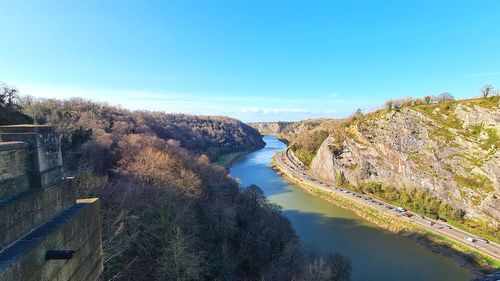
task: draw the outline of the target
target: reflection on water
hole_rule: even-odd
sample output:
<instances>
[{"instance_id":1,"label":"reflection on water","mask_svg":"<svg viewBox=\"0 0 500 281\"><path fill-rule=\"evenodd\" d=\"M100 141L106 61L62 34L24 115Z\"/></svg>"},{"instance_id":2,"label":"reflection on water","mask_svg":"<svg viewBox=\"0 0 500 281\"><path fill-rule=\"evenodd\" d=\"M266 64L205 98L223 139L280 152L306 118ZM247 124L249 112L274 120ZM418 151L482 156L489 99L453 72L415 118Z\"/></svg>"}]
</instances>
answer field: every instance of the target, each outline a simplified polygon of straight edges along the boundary
<instances>
[{"instance_id":1,"label":"reflection on water","mask_svg":"<svg viewBox=\"0 0 500 281\"><path fill-rule=\"evenodd\" d=\"M285 149L285 144L272 136L265 136L266 147L237 159L231 167L231 176L240 179L242 186L253 184L260 186L269 200L282 206L284 214L291 220L293 226L300 238L321 253L332 251L342 253L350 258L353 266L353 280L357 281L366 280L413 280L418 281L441 280L469 280L473 277L457 264L442 256L422 248L415 243L378 227L368 222L350 211L337 207L309 194L298 187L282 178L270 168L271 157L277 152Z\"/></svg>"}]
</instances>

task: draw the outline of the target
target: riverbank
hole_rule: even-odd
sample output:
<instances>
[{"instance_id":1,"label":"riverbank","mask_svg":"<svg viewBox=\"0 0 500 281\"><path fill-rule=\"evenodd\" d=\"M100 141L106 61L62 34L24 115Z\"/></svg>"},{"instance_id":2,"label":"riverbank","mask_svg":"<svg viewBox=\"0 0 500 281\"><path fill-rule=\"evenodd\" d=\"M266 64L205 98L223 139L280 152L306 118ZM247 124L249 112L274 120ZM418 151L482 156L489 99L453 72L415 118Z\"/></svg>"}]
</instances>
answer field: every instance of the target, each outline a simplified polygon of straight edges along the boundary
<instances>
[{"instance_id":1,"label":"riverbank","mask_svg":"<svg viewBox=\"0 0 500 281\"><path fill-rule=\"evenodd\" d=\"M412 240L429 250L439 253L450 258L475 275L480 275L496 270L500 267L500 262L475 251L458 243L436 234L402 219L398 216L390 213L384 213L368 206L357 204L349 199L333 195L329 190L314 186L304 182L278 165L273 156L273 168L278 171L281 175L292 181L308 192L340 207L353 211L359 216L383 228Z\"/></svg>"},{"instance_id":2,"label":"riverbank","mask_svg":"<svg viewBox=\"0 0 500 281\"><path fill-rule=\"evenodd\" d=\"M220 156L216 159L215 163L223 166L227 169L229 168L234 161L238 158L242 156L256 151L264 147L265 146L260 146L249 150L244 151L234 152L226 154L224 154Z\"/></svg>"},{"instance_id":3,"label":"riverbank","mask_svg":"<svg viewBox=\"0 0 500 281\"><path fill-rule=\"evenodd\" d=\"M248 153L253 152L251 151L246 151L244 152L235 152L227 154L221 155L220 158L219 156L215 162L216 163L225 167L225 168L229 168L233 162L234 161L239 157Z\"/></svg>"}]
</instances>

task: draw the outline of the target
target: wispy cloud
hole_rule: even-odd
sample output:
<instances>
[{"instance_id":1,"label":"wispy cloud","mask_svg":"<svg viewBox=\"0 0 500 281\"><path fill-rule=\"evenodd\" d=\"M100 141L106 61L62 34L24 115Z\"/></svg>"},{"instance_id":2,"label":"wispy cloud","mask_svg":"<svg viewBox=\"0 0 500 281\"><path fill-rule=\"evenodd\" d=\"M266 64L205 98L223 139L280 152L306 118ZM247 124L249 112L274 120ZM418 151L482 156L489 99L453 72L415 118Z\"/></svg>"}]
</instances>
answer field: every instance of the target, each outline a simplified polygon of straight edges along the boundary
<instances>
[{"instance_id":1,"label":"wispy cloud","mask_svg":"<svg viewBox=\"0 0 500 281\"><path fill-rule=\"evenodd\" d=\"M298 114L302 114L306 113L311 114L323 114L336 113L336 111L332 110L312 110L297 108L265 108L251 107L249 108L242 108L239 112L245 113L249 113L270 114L280 114L285 113Z\"/></svg>"},{"instance_id":2,"label":"wispy cloud","mask_svg":"<svg viewBox=\"0 0 500 281\"><path fill-rule=\"evenodd\" d=\"M310 113L310 111L305 109L300 109L296 108L286 109L276 108L272 109L268 108L262 108L252 107L250 108L242 108L239 112L246 113L251 113L270 114L289 113Z\"/></svg>"},{"instance_id":3,"label":"wispy cloud","mask_svg":"<svg viewBox=\"0 0 500 281\"><path fill-rule=\"evenodd\" d=\"M98 101L105 101L114 104L120 104L128 102L145 100L155 102L189 101L221 103L264 103L281 104L285 103L290 104L301 104L305 100L298 98L283 98L270 96L258 96L250 94L235 96L212 94L214 93L194 92L159 91L137 90L103 89L70 87L55 85L19 85L18 88L22 94L38 97L64 99L75 97L81 97ZM314 98L308 98L307 102L325 102L330 100L323 97L319 96Z\"/></svg>"},{"instance_id":4,"label":"wispy cloud","mask_svg":"<svg viewBox=\"0 0 500 281\"><path fill-rule=\"evenodd\" d=\"M232 116L246 121L263 120L295 120L313 118L337 116L345 113L346 109L352 107L352 100L337 99L338 93L321 94L304 97L291 95L287 97L271 95L261 95L245 94L235 95L192 92L133 90L83 88L54 85L37 85L17 84L21 94L46 98L67 99L75 97L79 97L101 102L106 102L112 105L118 105L131 110L150 110L177 113Z\"/></svg>"}]
</instances>

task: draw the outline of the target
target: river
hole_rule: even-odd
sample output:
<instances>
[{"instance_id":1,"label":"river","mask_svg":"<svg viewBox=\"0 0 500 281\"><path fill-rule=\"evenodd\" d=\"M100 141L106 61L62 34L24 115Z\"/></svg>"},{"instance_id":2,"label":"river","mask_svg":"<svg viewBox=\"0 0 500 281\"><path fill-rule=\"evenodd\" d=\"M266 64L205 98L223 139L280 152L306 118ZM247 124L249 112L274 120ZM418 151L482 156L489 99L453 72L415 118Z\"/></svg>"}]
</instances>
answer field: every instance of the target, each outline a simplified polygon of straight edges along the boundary
<instances>
[{"instance_id":1,"label":"river","mask_svg":"<svg viewBox=\"0 0 500 281\"><path fill-rule=\"evenodd\" d=\"M414 242L385 230L363 219L351 211L337 207L304 191L299 187L281 177L270 167L271 157L277 152L285 149L286 145L273 136L264 136L266 146L260 150L241 156L232 163L230 170L231 176L240 180L243 187L252 184L260 186L269 200L282 206L284 214L289 218L299 237L319 253L338 252L350 258L353 267L352 276L352 281L380 281L401 280L424 281L441 280L465 281L474 278L471 274L450 259L421 247Z\"/></svg>"}]
</instances>

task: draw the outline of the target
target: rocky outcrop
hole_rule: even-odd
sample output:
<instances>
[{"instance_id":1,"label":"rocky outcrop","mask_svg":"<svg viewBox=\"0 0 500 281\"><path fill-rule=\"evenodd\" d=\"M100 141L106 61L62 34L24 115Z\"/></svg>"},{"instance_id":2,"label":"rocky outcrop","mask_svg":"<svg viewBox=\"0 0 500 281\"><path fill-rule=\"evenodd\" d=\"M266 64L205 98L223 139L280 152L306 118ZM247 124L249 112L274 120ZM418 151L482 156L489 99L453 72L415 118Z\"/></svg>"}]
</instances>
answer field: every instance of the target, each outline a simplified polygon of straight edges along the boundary
<instances>
[{"instance_id":1,"label":"rocky outcrop","mask_svg":"<svg viewBox=\"0 0 500 281\"><path fill-rule=\"evenodd\" d=\"M283 122L280 121L276 122L259 122L249 123L249 125L258 131L262 134L270 134L275 135L283 133L284 129L288 126L292 124L294 122Z\"/></svg>"},{"instance_id":2,"label":"rocky outcrop","mask_svg":"<svg viewBox=\"0 0 500 281\"><path fill-rule=\"evenodd\" d=\"M421 189L444 201L455 208L464 210L468 217L485 219L498 225L500 218L500 111L498 97L485 101L480 100L462 101L458 102L407 107L397 111L382 110L353 121L340 132L329 137L323 142L311 164L311 172L321 178L335 182L336 177L343 176L349 183L374 182L389 184L399 189L406 187Z\"/></svg>"}]
</instances>

